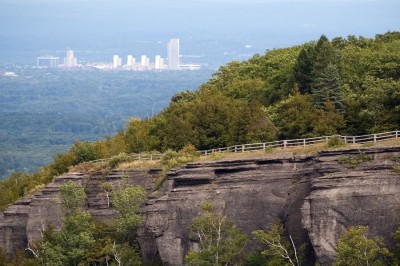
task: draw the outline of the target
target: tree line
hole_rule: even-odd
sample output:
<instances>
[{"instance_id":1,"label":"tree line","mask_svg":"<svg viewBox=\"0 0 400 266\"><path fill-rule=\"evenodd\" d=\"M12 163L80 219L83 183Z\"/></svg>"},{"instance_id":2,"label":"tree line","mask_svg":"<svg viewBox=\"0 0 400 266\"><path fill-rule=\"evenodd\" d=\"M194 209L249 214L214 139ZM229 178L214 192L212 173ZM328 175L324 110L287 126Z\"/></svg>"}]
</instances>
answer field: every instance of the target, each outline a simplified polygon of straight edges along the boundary
<instances>
[{"instance_id":1,"label":"tree line","mask_svg":"<svg viewBox=\"0 0 400 266\"><path fill-rule=\"evenodd\" d=\"M196 91L185 91L175 94L167 107L158 114L144 119L131 118L123 129L112 135L94 142L76 141L67 152L55 155L52 162L32 174L16 173L0 183L1 200L0 205L1 210L33 189L49 182L56 176L68 170L69 167L85 161L108 158L122 154L156 151L179 150L189 145L194 146L197 150L224 147L238 144L338 134L347 135L361 135L397 129L400 123L400 32L389 32L370 38L350 36L346 38L337 37L331 40L322 35L319 40L288 48L270 50L263 55L256 55L246 61L241 62L235 61L223 66L206 82Z\"/></svg>"}]
</instances>

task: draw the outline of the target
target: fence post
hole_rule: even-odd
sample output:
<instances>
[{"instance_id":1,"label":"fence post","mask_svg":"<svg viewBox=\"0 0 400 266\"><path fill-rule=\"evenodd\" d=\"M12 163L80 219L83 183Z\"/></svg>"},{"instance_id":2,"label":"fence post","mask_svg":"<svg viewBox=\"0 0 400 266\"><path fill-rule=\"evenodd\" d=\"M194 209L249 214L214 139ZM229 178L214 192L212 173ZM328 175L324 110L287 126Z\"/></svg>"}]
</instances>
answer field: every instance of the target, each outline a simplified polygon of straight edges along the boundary
<instances>
[{"instance_id":1,"label":"fence post","mask_svg":"<svg viewBox=\"0 0 400 266\"><path fill-rule=\"evenodd\" d=\"M306 147L306 139L303 139L303 147Z\"/></svg>"},{"instance_id":2,"label":"fence post","mask_svg":"<svg viewBox=\"0 0 400 266\"><path fill-rule=\"evenodd\" d=\"M266 143L263 143L263 151L267 150L266 149Z\"/></svg>"},{"instance_id":3,"label":"fence post","mask_svg":"<svg viewBox=\"0 0 400 266\"><path fill-rule=\"evenodd\" d=\"M234 152L237 153L237 146L235 144L234 148Z\"/></svg>"},{"instance_id":4,"label":"fence post","mask_svg":"<svg viewBox=\"0 0 400 266\"><path fill-rule=\"evenodd\" d=\"M140 162L141 158L141 154L138 154L138 159Z\"/></svg>"},{"instance_id":5,"label":"fence post","mask_svg":"<svg viewBox=\"0 0 400 266\"><path fill-rule=\"evenodd\" d=\"M284 149L286 149L287 145L287 140L285 140L283 141Z\"/></svg>"},{"instance_id":6,"label":"fence post","mask_svg":"<svg viewBox=\"0 0 400 266\"><path fill-rule=\"evenodd\" d=\"M206 150L205 152L205 156L209 155L208 154Z\"/></svg>"},{"instance_id":7,"label":"fence post","mask_svg":"<svg viewBox=\"0 0 400 266\"><path fill-rule=\"evenodd\" d=\"M150 160L153 161L153 154L150 155Z\"/></svg>"},{"instance_id":8,"label":"fence post","mask_svg":"<svg viewBox=\"0 0 400 266\"><path fill-rule=\"evenodd\" d=\"M344 140L345 144L347 144L347 137L345 135Z\"/></svg>"},{"instance_id":9,"label":"fence post","mask_svg":"<svg viewBox=\"0 0 400 266\"><path fill-rule=\"evenodd\" d=\"M353 136L353 144L357 143L355 141L355 136Z\"/></svg>"},{"instance_id":10,"label":"fence post","mask_svg":"<svg viewBox=\"0 0 400 266\"><path fill-rule=\"evenodd\" d=\"M377 141L377 135L375 134L373 134L374 139L374 143L378 142Z\"/></svg>"},{"instance_id":11,"label":"fence post","mask_svg":"<svg viewBox=\"0 0 400 266\"><path fill-rule=\"evenodd\" d=\"M396 140L398 137L398 131L396 129L395 136Z\"/></svg>"},{"instance_id":12,"label":"fence post","mask_svg":"<svg viewBox=\"0 0 400 266\"><path fill-rule=\"evenodd\" d=\"M245 151L245 145L242 145L242 153L246 152Z\"/></svg>"}]
</instances>

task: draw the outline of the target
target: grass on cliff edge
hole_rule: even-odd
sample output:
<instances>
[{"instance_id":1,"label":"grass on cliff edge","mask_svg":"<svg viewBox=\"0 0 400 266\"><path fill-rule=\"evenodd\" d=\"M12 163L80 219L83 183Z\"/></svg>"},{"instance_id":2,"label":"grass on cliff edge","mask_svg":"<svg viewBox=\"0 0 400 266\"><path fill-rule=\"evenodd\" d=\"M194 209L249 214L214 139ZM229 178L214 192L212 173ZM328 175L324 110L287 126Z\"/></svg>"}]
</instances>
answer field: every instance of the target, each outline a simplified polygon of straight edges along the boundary
<instances>
[{"instance_id":1,"label":"grass on cliff edge","mask_svg":"<svg viewBox=\"0 0 400 266\"><path fill-rule=\"evenodd\" d=\"M372 147L377 147L400 146L400 139L383 141L378 143L356 144L345 144L339 141L335 140L331 142L324 143L303 147L304 146L272 149L268 149L265 151L251 151L239 153L223 152L215 152L207 156L198 156L194 147L189 145L178 152L169 150L165 152L161 160L157 161L146 161L124 160L117 158L111 159L111 164L106 162L98 163L83 163L70 169L71 172L82 172L86 173L101 172L105 175L112 169L126 170L133 169L143 169L162 168L163 170L159 178L155 181L154 190L158 190L162 185L166 178L167 174L171 169L181 167L191 162L204 162L217 161L238 160L264 158L291 158L295 156L317 156L320 151L327 150L338 150L351 148L364 149Z\"/></svg>"},{"instance_id":2,"label":"grass on cliff edge","mask_svg":"<svg viewBox=\"0 0 400 266\"><path fill-rule=\"evenodd\" d=\"M363 149L373 147L377 147L400 146L400 139L393 139L376 143L356 144L346 144L338 142L324 143L303 147L304 146L272 149L268 149L265 151L250 151L238 153L226 152L215 152L207 156L196 156L195 150L193 146L189 145L178 152L167 150L160 161L142 161L131 160L124 161L124 160L111 166L106 163L83 163L70 169L73 172L80 172L91 173L104 170L105 168L112 169L128 170L129 169L141 169L162 168L167 171L173 168L179 167L191 162L201 162L225 160L256 159L254 158L286 158L304 155L316 156L320 151L327 150L338 150L350 148L354 148Z\"/></svg>"}]
</instances>

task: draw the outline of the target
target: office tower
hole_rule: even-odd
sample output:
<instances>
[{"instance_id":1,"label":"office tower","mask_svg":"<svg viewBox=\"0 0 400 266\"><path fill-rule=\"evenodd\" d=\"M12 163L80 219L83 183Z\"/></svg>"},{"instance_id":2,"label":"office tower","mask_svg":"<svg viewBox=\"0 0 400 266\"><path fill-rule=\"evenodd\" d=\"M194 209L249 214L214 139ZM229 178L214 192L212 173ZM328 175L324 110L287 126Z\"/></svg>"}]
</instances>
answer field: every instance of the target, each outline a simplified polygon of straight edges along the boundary
<instances>
[{"instance_id":1,"label":"office tower","mask_svg":"<svg viewBox=\"0 0 400 266\"><path fill-rule=\"evenodd\" d=\"M66 54L66 58L64 58L64 66L67 67L76 67L77 65L77 58L74 57L74 53L73 50L68 49Z\"/></svg>"},{"instance_id":2,"label":"office tower","mask_svg":"<svg viewBox=\"0 0 400 266\"><path fill-rule=\"evenodd\" d=\"M150 66L150 60L146 55L142 55L141 57L141 61L140 66L141 64L141 70L148 70Z\"/></svg>"},{"instance_id":3,"label":"office tower","mask_svg":"<svg viewBox=\"0 0 400 266\"><path fill-rule=\"evenodd\" d=\"M154 67L156 70L163 69L163 57L162 59L160 55L156 55L155 59L155 63Z\"/></svg>"},{"instance_id":4,"label":"office tower","mask_svg":"<svg viewBox=\"0 0 400 266\"><path fill-rule=\"evenodd\" d=\"M128 55L127 58L127 64L126 65L130 67L133 65L132 62L133 56L132 55Z\"/></svg>"},{"instance_id":5,"label":"office tower","mask_svg":"<svg viewBox=\"0 0 400 266\"><path fill-rule=\"evenodd\" d=\"M119 67L121 67L122 63L122 59L117 55L114 55L113 58L113 68L115 69Z\"/></svg>"},{"instance_id":6,"label":"office tower","mask_svg":"<svg viewBox=\"0 0 400 266\"><path fill-rule=\"evenodd\" d=\"M36 66L39 68L54 68L58 67L59 63L59 57L49 56L39 56L41 57L37 57L37 62Z\"/></svg>"},{"instance_id":7,"label":"office tower","mask_svg":"<svg viewBox=\"0 0 400 266\"><path fill-rule=\"evenodd\" d=\"M179 39L171 39L167 46L168 62L168 69L173 70L179 70Z\"/></svg>"}]
</instances>

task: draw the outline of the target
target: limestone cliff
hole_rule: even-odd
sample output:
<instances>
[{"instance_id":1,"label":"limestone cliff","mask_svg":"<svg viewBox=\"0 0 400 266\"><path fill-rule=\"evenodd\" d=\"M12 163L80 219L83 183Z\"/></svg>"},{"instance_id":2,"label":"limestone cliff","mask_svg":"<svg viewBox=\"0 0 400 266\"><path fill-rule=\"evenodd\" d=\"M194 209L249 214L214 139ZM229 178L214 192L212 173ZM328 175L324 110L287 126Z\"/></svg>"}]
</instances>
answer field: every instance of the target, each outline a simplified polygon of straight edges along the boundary
<instances>
[{"instance_id":1,"label":"limestone cliff","mask_svg":"<svg viewBox=\"0 0 400 266\"><path fill-rule=\"evenodd\" d=\"M293 156L290 152L264 158L229 160L212 162L192 163L168 173L168 177L158 195L149 199L143 209L143 225L140 229L141 245L146 264L161 258L164 265L183 265L185 255L193 244L188 237L188 227L195 216L199 215L199 206L206 201L213 203L216 209L234 221L240 230L248 234L253 230L262 229L267 230L274 220L279 219L284 222L287 234L292 236L297 246L309 242L311 258L315 255L321 265L330 265L335 257L334 249L341 231L351 225L369 225L372 234L384 237L386 243L392 244L391 234L396 227L396 216L400 206L400 176L394 169L400 156L400 147L382 148L353 149L321 152L318 156ZM76 180L84 185L88 198L87 203L88 209L98 220L107 219L114 213L107 205L104 192L99 185L103 181L119 182L122 176L127 176L132 184L141 184L150 192L155 179L161 170L148 170L114 171L105 176L99 174L91 175L72 173L58 177L41 192L24 199L7 209L0 217L0 245L9 253L13 253L16 249L25 247L27 243L40 238L40 230L50 222L59 226L61 215L57 199L59 185L68 180ZM357 165L348 163L350 159L361 154L368 159ZM253 250L255 244L251 243L248 248Z\"/></svg>"}]
</instances>

